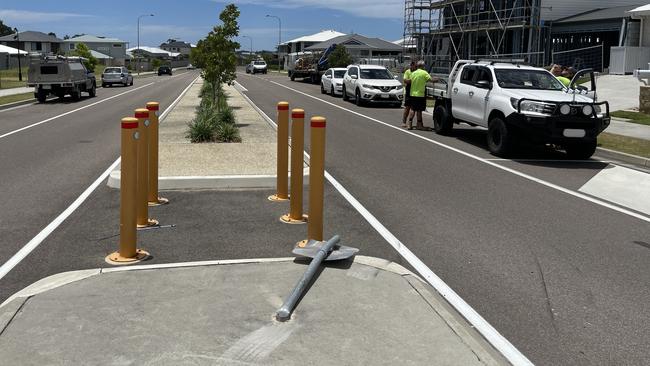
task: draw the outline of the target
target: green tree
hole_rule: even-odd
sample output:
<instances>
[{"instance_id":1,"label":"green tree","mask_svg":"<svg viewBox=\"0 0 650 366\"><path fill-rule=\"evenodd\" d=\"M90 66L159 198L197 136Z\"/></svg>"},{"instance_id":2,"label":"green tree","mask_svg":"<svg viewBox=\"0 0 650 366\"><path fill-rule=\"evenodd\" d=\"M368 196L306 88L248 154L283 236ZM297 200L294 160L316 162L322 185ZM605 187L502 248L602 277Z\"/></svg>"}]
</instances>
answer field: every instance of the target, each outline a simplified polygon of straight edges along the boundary
<instances>
[{"instance_id":1,"label":"green tree","mask_svg":"<svg viewBox=\"0 0 650 366\"><path fill-rule=\"evenodd\" d=\"M162 62L160 59L157 58L153 58L151 64L153 69L156 70L161 66Z\"/></svg>"},{"instance_id":2,"label":"green tree","mask_svg":"<svg viewBox=\"0 0 650 366\"><path fill-rule=\"evenodd\" d=\"M231 83L236 77L236 71L237 59L236 50L240 47L239 43L232 40L239 35L238 19L240 12L234 4L229 4L224 8L219 17L222 23L214 27L208 34L205 39L199 41L196 48L192 49L191 57L196 66L202 69L201 76L212 86L212 100L217 99L221 84L226 83Z\"/></svg>"},{"instance_id":3,"label":"green tree","mask_svg":"<svg viewBox=\"0 0 650 366\"><path fill-rule=\"evenodd\" d=\"M329 55L328 60L328 67L346 67L354 62L353 61L352 58L345 47L345 46L339 44L335 48L333 52Z\"/></svg>"},{"instance_id":4,"label":"green tree","mask_svg":"<svg viewBox=\"0 0 650 366\"><path fill-rule=\"evenodd\" d=\"M0 22L0 36L2 36L9 35L14 33L13 29L9 26L5 25L1 19Z\"/></svg>"},{"instance_id":5,"label":"green tree","mask_svg":"<svg viewBox=\"0 0 650 366\"><path fill-rule=\"evenodd\" d=\"M96 65L97 65L98 61L91 53L89 48L83 43L77 43L76 49L69 53L73 56L78 56L82 57L86 59L83 63L87 70L93 73Z\"/></svg>"}]
</instances>

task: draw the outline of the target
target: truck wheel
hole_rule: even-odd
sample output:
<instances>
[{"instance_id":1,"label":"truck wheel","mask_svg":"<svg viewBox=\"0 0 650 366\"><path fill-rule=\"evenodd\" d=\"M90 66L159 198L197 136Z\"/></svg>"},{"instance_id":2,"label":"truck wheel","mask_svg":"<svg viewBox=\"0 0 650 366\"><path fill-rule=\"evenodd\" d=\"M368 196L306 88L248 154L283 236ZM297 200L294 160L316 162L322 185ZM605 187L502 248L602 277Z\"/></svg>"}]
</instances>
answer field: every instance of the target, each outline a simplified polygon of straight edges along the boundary
<instances>
[{"instance_id":1,"label":"truck wheel","mask_svg":"<svg viewBox=\"0 0 650 366\"><path fill-rule=\"evenodd\" d=\"M346 90L345 85L344 85L342 89L342 97L343 101L347 101L349 100Z\"/></svg>"},{"instance_id":2,"label":"truck wheel","mask_svg":"<svg viewBox=\"0 0 650 366\"><path fill-rule=\"evenodd\" d=\"M488 148L491 153L497 156L506 156L511 150L512 141L510 133L504 121L498 117L494 117L489 123L487 136Z\"/></svg>"},{"instance_id":3,"label":"truck wheel","mask_svg":"<svg viewBox=\"0 0 650 366\"><path fill-rule=\"evenodd\" d=\"M314 84L318 84L318 80L316 74L312 74L310 77L311 83Z\"/></svg>"},{"instance_id":4,"label":"truck wheel","mask_svg":"<svg viewBox=\"0 0 650 366\"><path fill-rule=\"evenodd\" d=\"M321 94L326 94L326 91L323 84L321 82L320 86Z\"/></svg>"},{"instance_id":5,"label":"truck wheel","mask_svg":"<svg viewBox=\"0 0 650 366\"><path fill-rule=\"evenodd\" d=\"M433 123L435 132L439 134L444 135L448 134L452 131L453 127L453 120L448 111L446 107L442 105L438 105L434 110L433 117Z\"/></svg>"},{"instance_id":6,"label":"truck wheel","mask_svg":"<svg viewBox=\"0 0 650 366\"><path fill-rule=\"evenodd\" d=\"M291 81L295 81L295 77L294 73L289 72L291 73L289 73L290 79Z\"/></svg>"},{"instance_id":7,"label":"truck wheel","mask_svg":"<svg viewBox=\"0 0 650 366\"><path fill-rule=\"evenodd\" d=\"M40 91L36 93L35 92L35 96L39 103L43 103L46 101L47 93Z\"/></svg>"},{"instance_id":8,"label":"truck wheel","mask_svg":"<svg viewBox=\"0 0 650 366\"><path fill-rule=\"evenodd\" d=\"M597 146L597 139L590 139L588 140L580 140L582 141L566 144L565 149L567 154L569 158L582 160L584 159L588 159L595 153Z\"/></svg>"},{"instance_id":9,"label":"truck wheel","mask_svg":"<svg viewBox=\"0 0 650 366\"><path fill-rule=\"evenodd\" d=\"M71 96L74 101L77 101L81 99L81 94L79 90L76 89L71 92Z\"/></svg>"},{"instance_id":10,"label":"truck wheel","mask_svg":"<svg viewBox=\"0 0 650 366\"><path fill-rule=\"evenodd\" d=\"M360 93L361 92L357 89L355 93L355 103L357 106L361 106L363 103Z\"/></svg>"}]
</instances>

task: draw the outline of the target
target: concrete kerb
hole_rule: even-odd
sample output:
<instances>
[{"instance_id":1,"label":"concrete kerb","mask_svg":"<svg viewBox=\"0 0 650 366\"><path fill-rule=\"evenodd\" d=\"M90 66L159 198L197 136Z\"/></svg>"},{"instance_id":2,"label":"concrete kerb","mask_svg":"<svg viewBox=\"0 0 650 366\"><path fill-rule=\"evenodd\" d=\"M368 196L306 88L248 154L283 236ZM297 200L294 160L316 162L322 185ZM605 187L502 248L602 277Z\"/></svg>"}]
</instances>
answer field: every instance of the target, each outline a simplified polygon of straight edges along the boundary
<instances>
[{"instance_id":1,"label":"concrete kerb","mask_svg":"<svg viewBox=\"0 0 650 366\"><path fill-rule=\"evenodd\" d=\"M650 167L650 158L647 158L635 155L625 153L604 148L598 147L596 151L595 155L605 159L614 160L642 167Z\"/></svg>"}]
</instances>

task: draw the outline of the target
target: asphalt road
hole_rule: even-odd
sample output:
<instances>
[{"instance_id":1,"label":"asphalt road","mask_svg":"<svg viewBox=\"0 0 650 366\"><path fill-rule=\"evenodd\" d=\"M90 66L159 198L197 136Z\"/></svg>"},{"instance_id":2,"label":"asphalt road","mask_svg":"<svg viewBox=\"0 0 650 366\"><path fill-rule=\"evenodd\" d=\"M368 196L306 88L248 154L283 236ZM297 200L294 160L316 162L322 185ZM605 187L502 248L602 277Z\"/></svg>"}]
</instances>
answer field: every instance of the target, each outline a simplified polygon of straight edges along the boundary
<instances>
[{"instance_id":1,"label":"asphalt road","mask_svg":"<svg viewBox=\"0 0 650 366\"><path fill-rule=\"evenodd\" d=\"M646 215L619 206L598 204L576 191L586 182L611 164L599 161L575 162L566 160L562 153L544 149L521 154L518 161L496 159L487 152L484 131L463 127L447 138L431 132L408 132L401 129L401 110L376 107L357 107L338 98L320 94L318 86L289 80L285 75L250 76L240 73L237 81L248 90L244 93L269 116L275 116L276 102L286 99L292 108L304 108L307 116L320 115L327 117L327 170L380 221L503 335L537 365L647 365L650 349L650 226ZM394 255L393 249L385 243L383 254L387 257ZM431 115L425 117L425 124L431 126ZM309 137L304 144L309 151Z\"/></svg>"},{"instance_id":2,"label":"asphalt road","mask_svg":"<svg viewBox=\"0 0 650 366\"><path fill-rule=\"evenodd\" d=\"M173 76L136 78L132 87L99 88L95 98L84 97L80 102L73 102L68 98L14 108L0 111L0 203L0 263L4 263L67 207L119 157L120 135L120 118L127 116L132 116L134 109L144 107L147 101L160 101L162 109L166 108L198 74L198 72L178 72Z\"/></svg>"}]
</instances>

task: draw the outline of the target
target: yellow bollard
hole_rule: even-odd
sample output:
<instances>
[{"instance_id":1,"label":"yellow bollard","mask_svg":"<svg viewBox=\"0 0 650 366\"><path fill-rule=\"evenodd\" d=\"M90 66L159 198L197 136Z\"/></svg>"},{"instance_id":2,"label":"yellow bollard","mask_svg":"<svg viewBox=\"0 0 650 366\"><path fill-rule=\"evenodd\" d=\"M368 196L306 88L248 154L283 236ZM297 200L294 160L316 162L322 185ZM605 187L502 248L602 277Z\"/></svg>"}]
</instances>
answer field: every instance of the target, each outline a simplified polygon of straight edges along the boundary
<instances>
[{"instance_id":1,"label":"yellow bollard","mask_svg":"<svg viewBox=\"0 0 650 366\"><path fill-rule=\"evenodd\" d=\"M169 203L168 199L158 196L158 167L159 159L158 155L159 151L159 118L158 120L159 103L155 102L147 102L146 107L149 112L149 116L148 118L150 123L149 127L148 160L148 189L147 200L149 206L156 206Z\"/></svg>"},{"instance_id":2,"label":"yellow bollard","mask_svg":"<svg viewBox=\"0 0 650 366\"><path fill-rule=\"evenodd\" d=\"M300 109L293 109L291 115L292 119L291 128L291 177L290 210L289 214L283 215L280 220L285 223L296 224L306 223L307 219L302 210L303 200L303 167L304 133L304 110Z\"/></svg>"},{"instance_id":3,"label":"yellow bollard","mask_svg":"<svg viewBox=\"0 0 650 366\"><path fill-rule=\"evenodd\" d=\"M288 123L289 106L289 102L279 102L277 105L277 134L278 138L277 143L277 193L268 197L269 200L274 201L285 201L289 199L288 190L288 139L289 121Z\"/></svg>"},{"instance_id":4,"label":"yellow bollard","mask_svg":"<svg viewBox=\"0 0 650 366\"><path fill-rule=\"evenodd\" d=\"M141 228L158 225L158 220L148 218L148 203L147 199L148 181L148 141L149 111L143 108L135 109L135 116L139 122L138 130L140 137L137 144L137 205L136 209L137 219L137 227Z\"/></svg>"},{"instance_id":5,"label":"yellow bollard","mask_svg":"<svg viewBox=\"0 0 650 366\"><path fill-rule=\"evenodd\" d=\"M139 122L137 118L128 117L121 120L121 166L120 173L121 177L120 182L120 233L119 250L108 255L105 259L108 264L127 264L140 261L148 256L148 252L136 248L137 237L136 220L137 176L137 141L139 137L138 128Z\"/></svg>"},{"instance_id":6,"label":"yellow bollard","mask_svg":"<svg viewBox=\"0 0 650 366\"><path fill-rule=\"evenodd\" d=\"M309 175L309 217L307 239L298 243L299 246L304 247L309 240L323 241L323 214L324 192L324 172L326 119L323 117L312 117L311 122L311 139L310 147L311 149Z\"/></svg>"}]
</instances>

